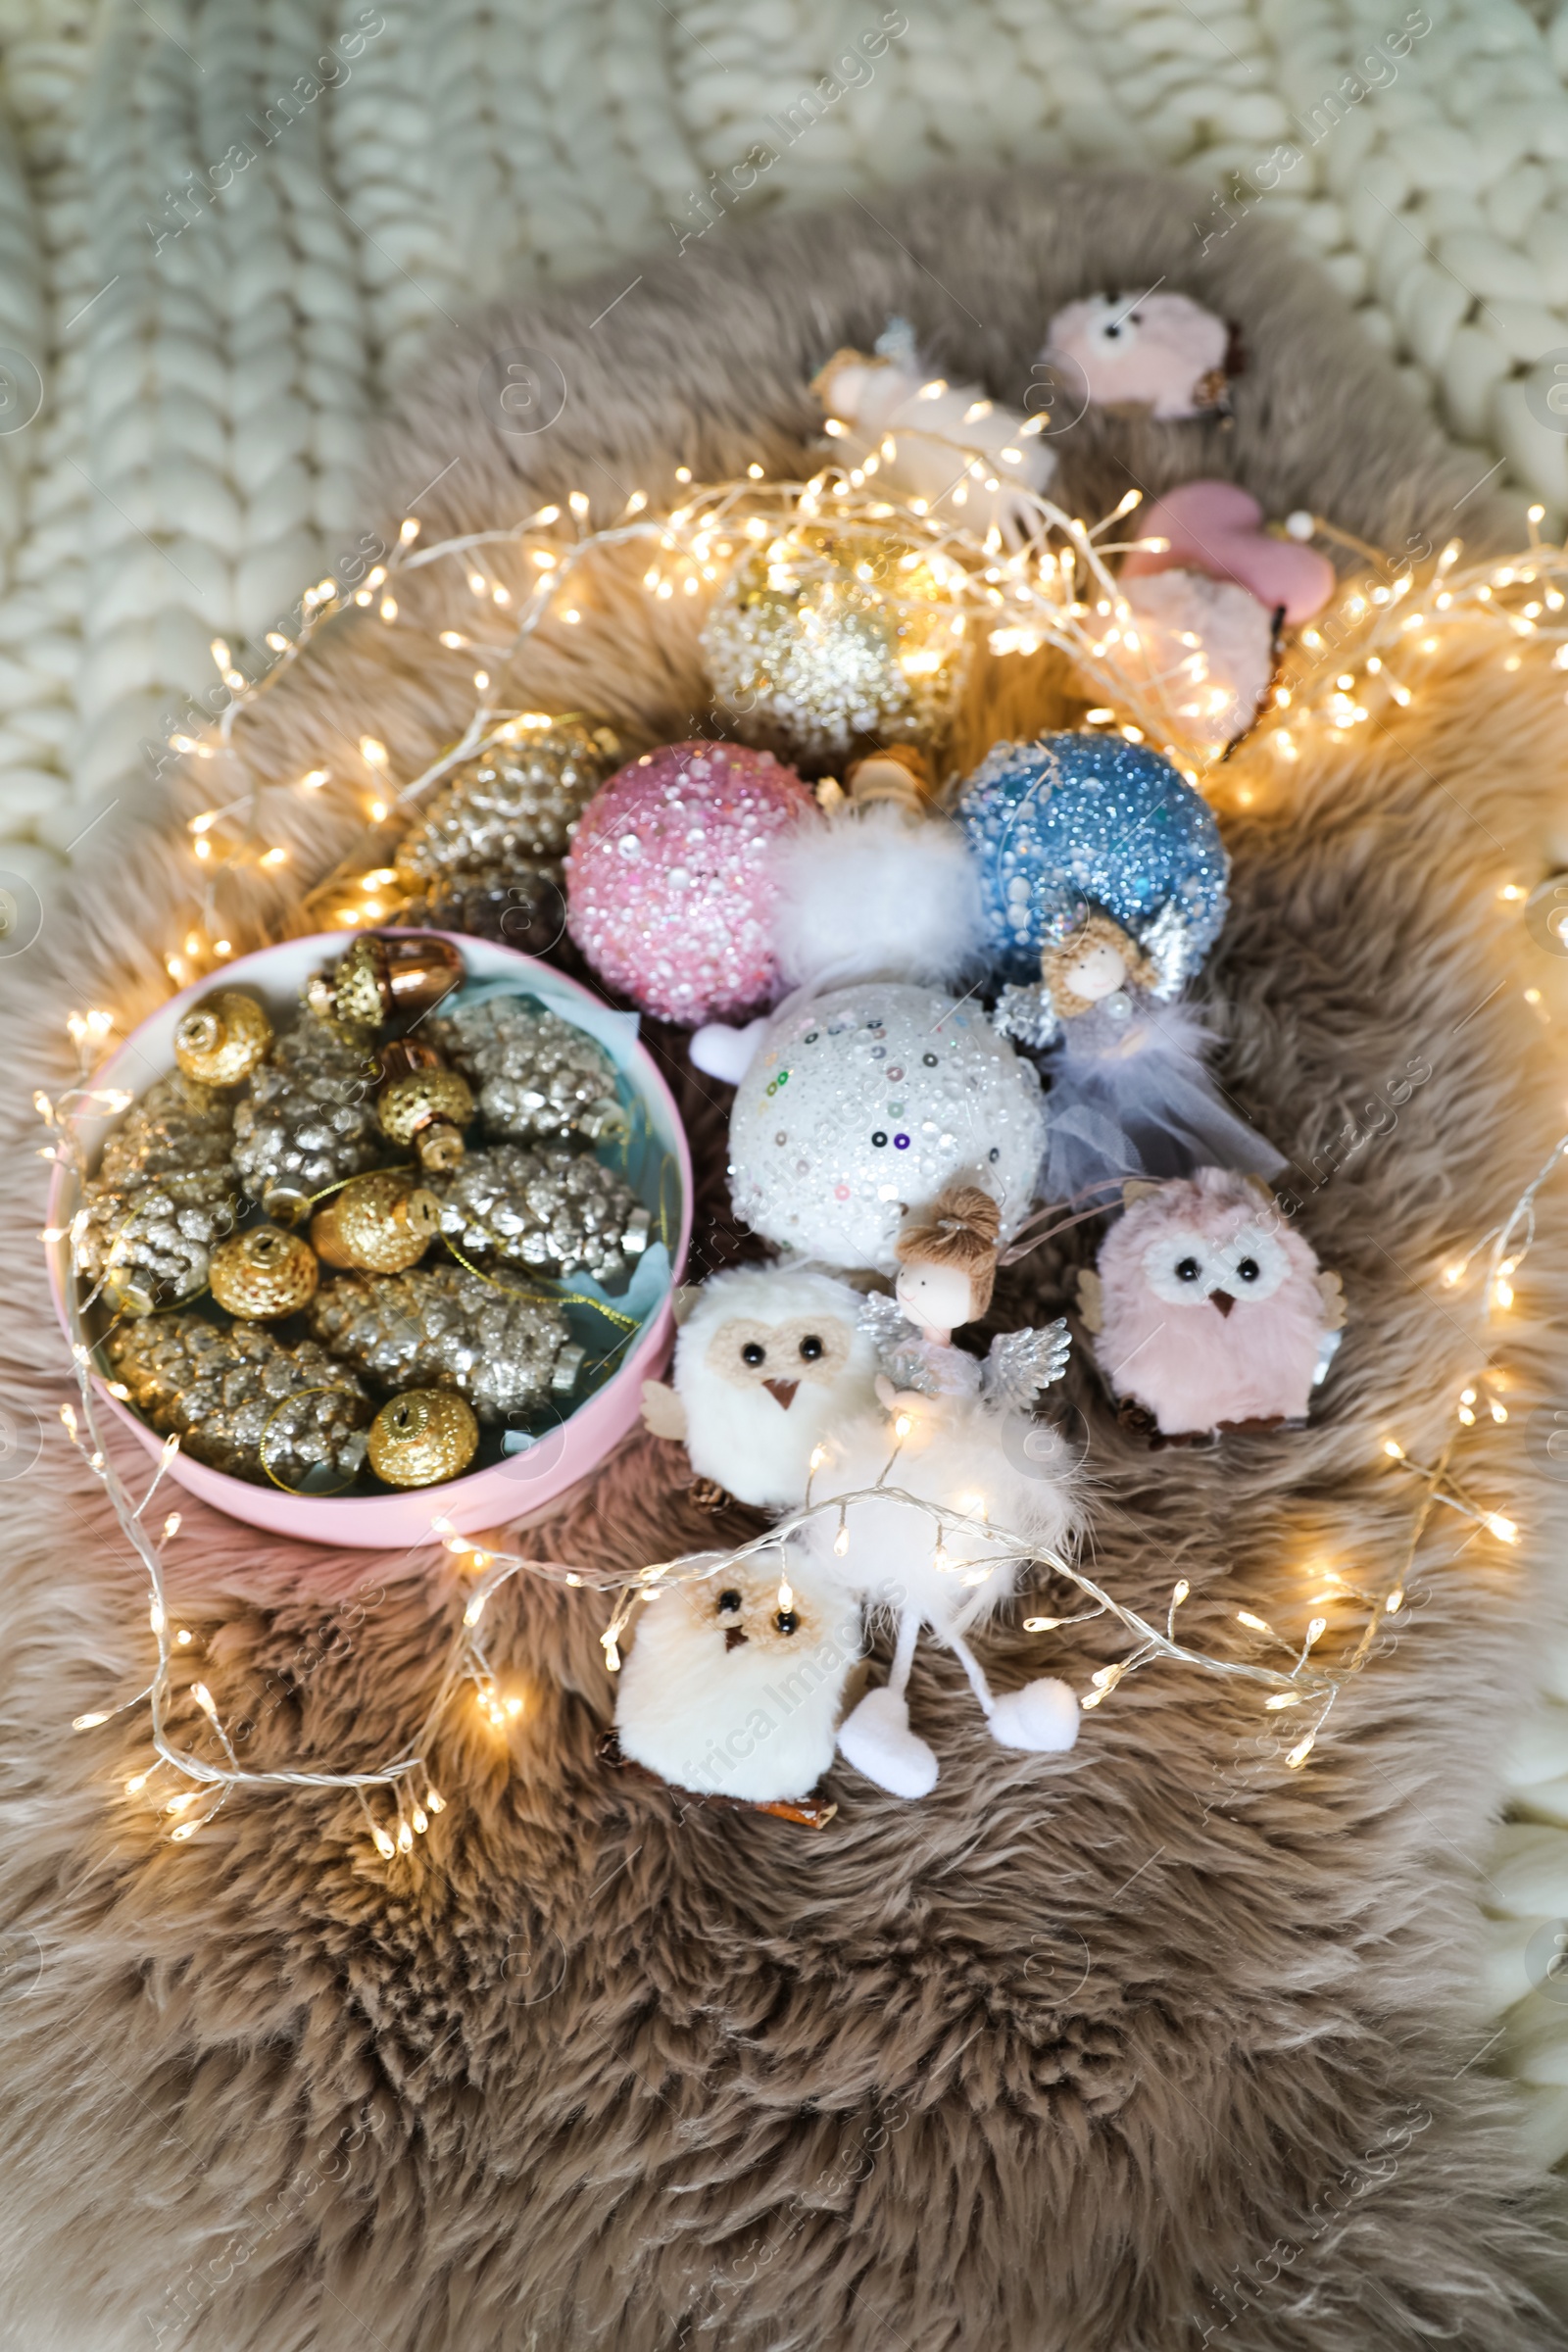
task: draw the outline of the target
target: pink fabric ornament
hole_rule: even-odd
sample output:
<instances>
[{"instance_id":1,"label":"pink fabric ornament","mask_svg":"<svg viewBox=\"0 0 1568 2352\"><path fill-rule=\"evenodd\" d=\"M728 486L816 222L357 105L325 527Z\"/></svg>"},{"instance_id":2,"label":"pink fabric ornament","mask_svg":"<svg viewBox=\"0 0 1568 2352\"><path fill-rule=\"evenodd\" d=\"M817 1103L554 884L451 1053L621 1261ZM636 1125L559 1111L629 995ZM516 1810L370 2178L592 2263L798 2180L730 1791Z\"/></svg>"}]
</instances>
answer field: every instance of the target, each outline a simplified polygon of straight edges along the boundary
<instances>
[{"instance_id":1,"label":"pink fabric ornament","mask_svg":"<svg viewBox=\"0 0 1568 2352\"><path fill-rule=\"evenodd\" d=\"M1079 1273L1079 1303L1111 1394L1141 1406L1165 1438L1192 1438L1229 1426L1302 1421L1338 1345L1346 1310L1339 1277L1326 1272L1264 1187L1229 1171L1203 1167L1192 1179L1126 1188L1127 1208L1102 1244L1097 1270Z\"/></svg>"},{"instance_id":2,"label":"pink fabric ornament","mask_svg":"<svg viewBox=\"0 0 1568 2352\"><path fill-rule=\"evenodd\" d=\"M1250 592L1270 613L1284 606L1287 623L1301 623L1320 611L1334 590L1337 574L1324 554L1294 539L1276 539L1263 530L1263 511L1256 499L1235 483L1212 478L1185 482L1140 514L1137 528L1139 538L1164 537L1170 544L1165 552L1136 549L1123 561L1123 581L1179 568L1198 571L1217 580L1232 581Z\"/></svg>"},{"instance_id":3,"label":"pink fabric ornament","mask_svg":"<svg viewBox=\"0 0 1568 2352\"><path fill-rule=\"evenodd\" d=\"M1099 295L1067 305L1051 322L1043 358L1064 365L1080 399L1103 407L1146 408L1159 420L1185 419L1225 409L1231 365L1231 331L1226 321L1182 294L1151 292L1142 296Z\"/></svg>"},{"instance_id":4,"label":"pink fabric ornament","mask_svg":"<svg viewBox=\"0 0 1568 2352\"><path fill-rule=\"evenodd\" d=\"M766 1004L775 991L773 850L779 836L815 816L814 802L795 771L766 752L721 743L684 742L640 757L609 779L582 816L566 864L568 929L599 976L657 1016L690 1026Z\"/></svg>"}]
</instances>

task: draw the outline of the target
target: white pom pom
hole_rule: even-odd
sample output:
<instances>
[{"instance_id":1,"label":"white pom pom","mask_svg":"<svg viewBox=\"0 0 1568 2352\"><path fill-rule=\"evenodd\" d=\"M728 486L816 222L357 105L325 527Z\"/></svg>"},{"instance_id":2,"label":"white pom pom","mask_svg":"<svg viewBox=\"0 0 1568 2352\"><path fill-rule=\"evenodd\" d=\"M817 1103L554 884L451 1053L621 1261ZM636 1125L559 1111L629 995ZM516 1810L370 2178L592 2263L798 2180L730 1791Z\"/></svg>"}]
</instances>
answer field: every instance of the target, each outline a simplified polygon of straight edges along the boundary
<instances>
[{"instance_id":1,"label":"white pom pom","mask_svg":"<svg viewBox=\"0 0 1568 2352\"><path fill-rule=\"evenodd\" d=\"M847 809L782 843L775 866L781 896L775 920L775 947L779 970L789 986L819 989L868 977L945 987L959 978L978 960L983 944L979 880L962 833L946 818L912 819L894 808L873 806L862 810Z\"/></svg>"},{"instance_id":2,"label":"white pom pom","mask_svg":"<svg viewBox=\"0 0 1568 2352\"><path fill-rule=\"evenodd\" d=\"M992 1735L1001 1745L1035 1752L1066 1752L1076 1743L1081 1711L1072 1688L1057 1680L1043 1678L996 1697L988 1722Z\"/></svg>"}]
</instances>

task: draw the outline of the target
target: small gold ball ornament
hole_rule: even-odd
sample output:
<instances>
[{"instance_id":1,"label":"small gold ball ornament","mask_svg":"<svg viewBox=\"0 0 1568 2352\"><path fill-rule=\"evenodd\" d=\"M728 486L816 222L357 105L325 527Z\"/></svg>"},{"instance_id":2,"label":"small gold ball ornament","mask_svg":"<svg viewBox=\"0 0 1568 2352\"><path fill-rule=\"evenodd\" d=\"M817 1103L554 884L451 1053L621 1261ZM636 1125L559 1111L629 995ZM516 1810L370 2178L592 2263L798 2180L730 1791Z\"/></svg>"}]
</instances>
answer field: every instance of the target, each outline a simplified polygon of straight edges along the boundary
<instances>
[{"instance_id":1,"label":"small gold ball ornament","mask_svg":"<svg viewBox=\"0 0 1568 2352\"><path fill-rule=\"evenodd\" d=\"M237 1085L249 1077L266 1057L274 1034L266 1011L254 998L237 990L224 990L203 1001L181 1018L174 1035L174 1054L179 1070L191 1081L220 1088Z\"/></svg>"},{"instance_id":2,"label":"small gold ball ornament","mask_svg":"<svg viewBox=\"0 0 1568 2352\"><path fill-rule=\"evenodd\" d=\"M459 1477L471 1460L478 1444L478 1424L467 1402L456 1393L433 1390L408 1392L390 1400L375 1417L368 1432L368 1450L371 1470L387 1484L400 1488L427 1487Z\"/></svg>"},{"instance_id":3,"label":"small gold ball ornament","mask_svg":"<svg viewBox=\"0 0 1568 2352\"><path fill-rule=\"evenodd\" d=\"M313 1218L310 1239L318 1258L333 1268L388 1273L401 1272L416 1264L440 1229L440 1204L434 1193L414 1184L410 1175L401 1171L376 1171L354 1178Z\"/></svg>"},{"instance_id":4,"label":"small gold ball ornament","mask_svg":"<svg viewBox=\"0 0 1568 2352\"><path fill-rule=\"evenodd\" d=\"M262 1226L227 1240L211 1253L210 1292L218 1304L236 1316L256 1322L283 1317L305 1307L317 1291L320 1271L315 1253L303 1237L274 1226Z\"/></svg>"}]
</instances>

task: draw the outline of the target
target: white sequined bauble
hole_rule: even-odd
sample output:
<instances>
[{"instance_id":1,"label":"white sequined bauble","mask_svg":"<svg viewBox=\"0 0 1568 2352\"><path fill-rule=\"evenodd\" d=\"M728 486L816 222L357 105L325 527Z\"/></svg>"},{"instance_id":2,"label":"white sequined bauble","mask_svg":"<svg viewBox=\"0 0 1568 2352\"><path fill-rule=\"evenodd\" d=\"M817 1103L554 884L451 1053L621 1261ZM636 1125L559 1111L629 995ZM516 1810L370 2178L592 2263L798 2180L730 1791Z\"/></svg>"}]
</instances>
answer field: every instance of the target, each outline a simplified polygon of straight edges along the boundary
<instances>
[{"instance_id":1,"label":"white sequined bauble","mask_svg":"<svg viewBox=\"0 0 1568 2352\"><path fill-rule=\"evenodd\" d=\"M1000 1200L1005 1240L1028 1212L1045 1145L1046 1113L1038 1072L996 1034L976 1003L957 1004L941 992L912 985L867 982L842 988L785 1010L771 1022L736 1095L730 1129L732 1194L737 1214L766 1239L836 1267L895 1270L894 1242L906 1211L928 1205L945 1187L960 1179L979 1182Z\"/></svg>"}]
</instances>

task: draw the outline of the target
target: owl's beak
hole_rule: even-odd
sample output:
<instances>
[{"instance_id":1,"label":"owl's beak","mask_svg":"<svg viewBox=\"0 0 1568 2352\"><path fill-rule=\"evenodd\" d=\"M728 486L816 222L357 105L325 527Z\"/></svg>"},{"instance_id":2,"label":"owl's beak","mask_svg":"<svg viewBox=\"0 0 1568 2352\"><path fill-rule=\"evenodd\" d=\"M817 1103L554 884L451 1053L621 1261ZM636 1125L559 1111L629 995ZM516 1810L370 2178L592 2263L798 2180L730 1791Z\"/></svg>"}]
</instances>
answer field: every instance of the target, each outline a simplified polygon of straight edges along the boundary
<instances>
[{"instance_id":1,"label":"owl's beak","mask_svg":"<svg viewBox=\"0 0 1568 2352\"><path fill-rule=\"evenodd\" d=\"M789 1409L799 1386L798 1382L767 1379L761 1385L768 1391L783 1409Z\"/></svg>"},{"instance_id":2,"label":"owl's beak","mask_svg":"<svg viewBox=\"0 0 1568 2352\"><path fill-rule=\"evenodd\" d=\"M737 1627L728 1627L725 1633L726 1653L732 1652L734 1648L748 1643L748 1637L744 1631Z\"/></svg>"},{"instance_id":3,"label":"owl's beak","mask_svg":"<svg viewBox=\"0 0 1568 2352\"><path fill-rule=\"evenodd\" d=\"M1221 1312L1222 1316L1228 1317L1236 1302L1233 1296L1220 1289L1209 1294L1210 1302Z\"/></svg>"}]
</instances>

